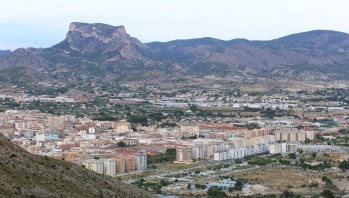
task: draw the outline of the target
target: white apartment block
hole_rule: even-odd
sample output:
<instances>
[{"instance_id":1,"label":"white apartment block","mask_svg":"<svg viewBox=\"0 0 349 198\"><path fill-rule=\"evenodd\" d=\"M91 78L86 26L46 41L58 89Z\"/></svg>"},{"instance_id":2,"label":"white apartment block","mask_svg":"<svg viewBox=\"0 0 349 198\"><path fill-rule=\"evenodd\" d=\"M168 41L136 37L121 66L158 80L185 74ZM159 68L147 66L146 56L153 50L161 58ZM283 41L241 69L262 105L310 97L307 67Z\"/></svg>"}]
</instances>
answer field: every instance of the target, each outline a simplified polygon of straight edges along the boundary
<instances>
[{"instance_id":1,"label":"white apartment block","mask_svg":"<svg viewBox=\"0 0 349 198\"><path fill-rule=\"evenodd\" d=\"M244 157L247 156L264 153L268 152L269 149L268 144L260 144L258 145L250 146L242 148L231 148L226 151L216 152L214 154L214 160L217 161L227 160L234 159L239 159Z\"/></svg>"},{"instance_id":2,"label":"white apartment block","mask_svg":"<svg viewBox=\"0 0 349 198\"><path fill-rule=\"evenodd\" d=\"M223 161L228 159L227 154L227 152L215 152L214 155L214 160L217 161Z\"/></svg>"},{"instance_id":3,"label":"white apartment block","mask_svg":"<svg viewBox=\"0 0 349 198\"><path fill-rule=\"evenodd\" d=\"M104 174L104 165L103 160L89 159L90 160L86 160L83 162L83 166L84 164L86 168L94 171L100 174Z\"/></svg>"},{"instance_id":4,"label":"white apartment block","mask_svg":"<svg viewBox=\"0 0 349 198\"><path fill-rule=\"evenodd\" d=\"M135 155L136 166L136 170L146 170L147 168L147 155L145 154L139 154Z\"/></svg>"},{"instance_id":5,"label":"white apartment block","mask_svg":"<svg viewBox=\"0 0 349 198\"><path fill-rule=\"evenodd\" d=\"M292 153L297 151L297 146L296 144L284 143L277 143L275 144L270 144L269 146L269 150L270 154L287 153Z\"/></svg>"},{"instance_id":6,"label":"white apartment block","mask_svg":"<svg viewBox=\"0 0 349 198\"><path fill-rule=\"evenodd\" d=\"M192 149L192 159L199 160L197 159L202 159L206 158L204 156L204 147L202 146L194 146Z\"/></svg>"},{"instance_id":7,"label":"white apartment block","mask_svg":"<svg viewBox=\"0 0 349 198\"><path fill-rule=\"evenodd\" d=\"M230 159L239 159L244 157L245 155L245 150L247 149L243 148L237 148L235 149L230 149L228 150L228 154Z\"/></svg>"},{"instance_id":8,"label":"white apartment block","mask_svg":"<svg viewBox=\"0 0 349 198\"><path fill-rule=\"evenodd\" d=\"M84 160L82 164L85 165L86 168L94 171L100 174L102 174L111 176L115 176L116 174L116 164L114 159L86 159L88 160Z\"/></svg>"},{"instance_id":9,"label":"white apartment block","mask_svg":"<svg viewBox=\"0 0 349 198\"><path fill-rule=\"evenodd\" d=\"M114 159L105 159L104 161L103 159L104 167L104 173L105 175L114 176L116 175L116 164Z\"/></svg>"}]
</instances>

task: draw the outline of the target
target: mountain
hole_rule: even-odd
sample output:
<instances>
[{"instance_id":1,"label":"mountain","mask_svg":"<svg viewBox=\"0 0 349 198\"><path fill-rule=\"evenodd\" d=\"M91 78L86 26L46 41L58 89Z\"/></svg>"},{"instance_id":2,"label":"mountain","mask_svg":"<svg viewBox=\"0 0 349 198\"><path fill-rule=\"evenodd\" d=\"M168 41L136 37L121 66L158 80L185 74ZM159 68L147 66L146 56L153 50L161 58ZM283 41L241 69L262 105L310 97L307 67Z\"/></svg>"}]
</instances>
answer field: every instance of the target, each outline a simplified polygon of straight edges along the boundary
<instances>
[{"instance_id":1,"label":"mountain","mask_svg":"<svg viewBox=\"0 0 349 198\"><path fill-rule=\"evenodd\" d=\"M165 43L150 43L148 45L162 56L170 58L174 61L178 61L191 66L198 64L220 64L235 69L240 65L244 66L258 72L263 71L269 72L278 67L283 66L289 66L290 70L294 66L302 65L311 66L309 69L316 70L322 67L327 67L331 68L339 66L339 67L346 66L346 75L348 75L349 51L349 35L345 33L330 31L325 31L319 30L296 34L269 41L252 41L241 39L226 41L208 38L172 41Z\"/></svg>"},{"instance_id":2,"label":"mountain","mask_svg":"<svg viewBox=\"0 0 349 198\"><path fill-rule=\"evenodd\" d=\"M69 29L65 40L49 49L46 52L48 57L60 54L66 56L70 56L91 59L96 58L109 63L120 63L120 61L125 61L128 63L133 61L135 62L139 61L142 62L147 59L141 54L147 47L135 38L131 37L127 34L124 26L113 26L97 23L98 24L77 23L75 22L70 24Z\"/></svg>"},{"instance_id":3,"label":"mountain","mask_svg":"<svg viewBox=\"0 0 349 198\"><path fill-rule=\"evenodd\" d=\"M68 86L79 82L95 80L105 82L139 82L143 84L156 84L169 82L169 79L182 79L187 80L192 77L214 75L222 79L229 80L239 77L247 78L284 79L317 80L330 81L334 79L349 79L349 35L345 33L325 30L317 30L295 34L268 41L252 41L244 39L235 39L227 41L211 38L203 38L162 42L143 43L128 34L123 26L113 26L99 23L93 24L75 22L70 24L68 33L63 41L49 48L41 49L30 48L26 49L18 49L5 56L0 56L0 83L18 84L22 86L35 85L43 81L47 84L57 84L63 86Z\"/></svg>"},{"instance_id":4,"label":"mountain","mask_svg":"<svg viewBox=\"0 0 349 198\"><path fill-rule=\"evenodd\" d=\"M11 52L11 50L0 50L0 56L4 56L10 54Z\"/></svg>"},{"instance_id":5,"label":"mountain","mask_svg":"<svg viewBox=\"0 0 349 198\"><path fill-rule=\"evenodd\" d=\"M85 197L120 197L124 198L143 197L155 197L155 195L149 193L141 190L134 186L123 183L114 178L108 176L104 176L71 163L60 160L56 160L46 157L34 155L22 149L5 138L4 136L0 135L0 197Z\"/></svg>"}]
</instances>

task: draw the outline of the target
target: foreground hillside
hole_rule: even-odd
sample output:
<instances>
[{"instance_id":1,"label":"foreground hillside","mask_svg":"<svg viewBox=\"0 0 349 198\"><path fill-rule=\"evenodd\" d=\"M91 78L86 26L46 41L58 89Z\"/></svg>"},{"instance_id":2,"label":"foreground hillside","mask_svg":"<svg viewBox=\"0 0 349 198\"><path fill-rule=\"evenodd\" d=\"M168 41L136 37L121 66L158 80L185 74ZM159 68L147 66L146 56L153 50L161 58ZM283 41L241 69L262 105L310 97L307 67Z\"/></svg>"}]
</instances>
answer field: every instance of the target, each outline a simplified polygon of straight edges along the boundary
<instances>
[{"instance_id":1,"label":"foreground hillside","mask_svg":"<svg viewBox=\"0 0 349 198\"><path fill-rule=\"evenodd\" d=\"M156 196L127 184L122 183L113 178L104 176L67 162L34 155L27 152L0 135L0 197L87 197L121 197L125 198L130 197L154 197Z\"/></svg>"}]
</instances>

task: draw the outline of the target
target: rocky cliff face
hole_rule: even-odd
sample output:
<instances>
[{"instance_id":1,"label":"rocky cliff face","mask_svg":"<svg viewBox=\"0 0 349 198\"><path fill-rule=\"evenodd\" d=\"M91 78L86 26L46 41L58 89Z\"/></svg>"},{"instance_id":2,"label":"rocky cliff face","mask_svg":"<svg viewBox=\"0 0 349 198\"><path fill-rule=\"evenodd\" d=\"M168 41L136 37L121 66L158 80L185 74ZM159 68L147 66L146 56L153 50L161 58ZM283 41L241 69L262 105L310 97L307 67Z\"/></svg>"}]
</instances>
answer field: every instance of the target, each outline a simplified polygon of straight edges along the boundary
<instances>
[{"instance_id":1,"label":"rocky cliff face","mask_svg":"<svg viewBox=\"0 0 349 198\"><path fill-rule=\"evenodd\" d=\"M143 61L147 59L143 56L141 52L146 49L146 45L142 44L140 41L135 38L130 37L127 33L124 26L112 26L104 24L71 23L65 40L52 48L56 49L55 53L63 53L67 56L76 56L88 58L94 57L99 59L103 61L113 62L120 61Z\"/></svg>"},{"instance_id":2,"label":"rocky cliff face","mask_svg":"<svg viewBox=\"0 0 349 198\"><path fill-rule=\"evenodd\" d=\"M25 151L8 140L0 134L0 197L72 197L116 197L124 198L143 197L155 197L157 196L141 190L133 186L122 183L111 177L100 175L94 172L70 163L60 160L56 160L45 157L33 155Z\"/></svg>"}]
</instances>

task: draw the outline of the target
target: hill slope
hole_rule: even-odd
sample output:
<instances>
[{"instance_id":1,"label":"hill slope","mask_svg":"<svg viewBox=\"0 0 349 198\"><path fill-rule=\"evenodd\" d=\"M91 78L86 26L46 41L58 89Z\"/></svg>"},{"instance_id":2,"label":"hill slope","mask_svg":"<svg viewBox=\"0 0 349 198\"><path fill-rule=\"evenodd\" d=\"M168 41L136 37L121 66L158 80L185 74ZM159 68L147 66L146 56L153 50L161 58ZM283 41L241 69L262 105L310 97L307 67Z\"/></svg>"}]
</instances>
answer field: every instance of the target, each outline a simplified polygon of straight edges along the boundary
<instances>
[{"instance_id":1,"label":"hill slope","mask_svg":"<svg viewBox=\"0 0 349 198\"><path fill-rule=\"evenodd\" d=\"M27 152L0 135L0 197L75 197L120 197L124 198L143 197L154 197L156 196L136 188L134 186L122 183L113 178L101 175L89 170L67 162L34 155Z\"/></svg>"}]
</instances>

